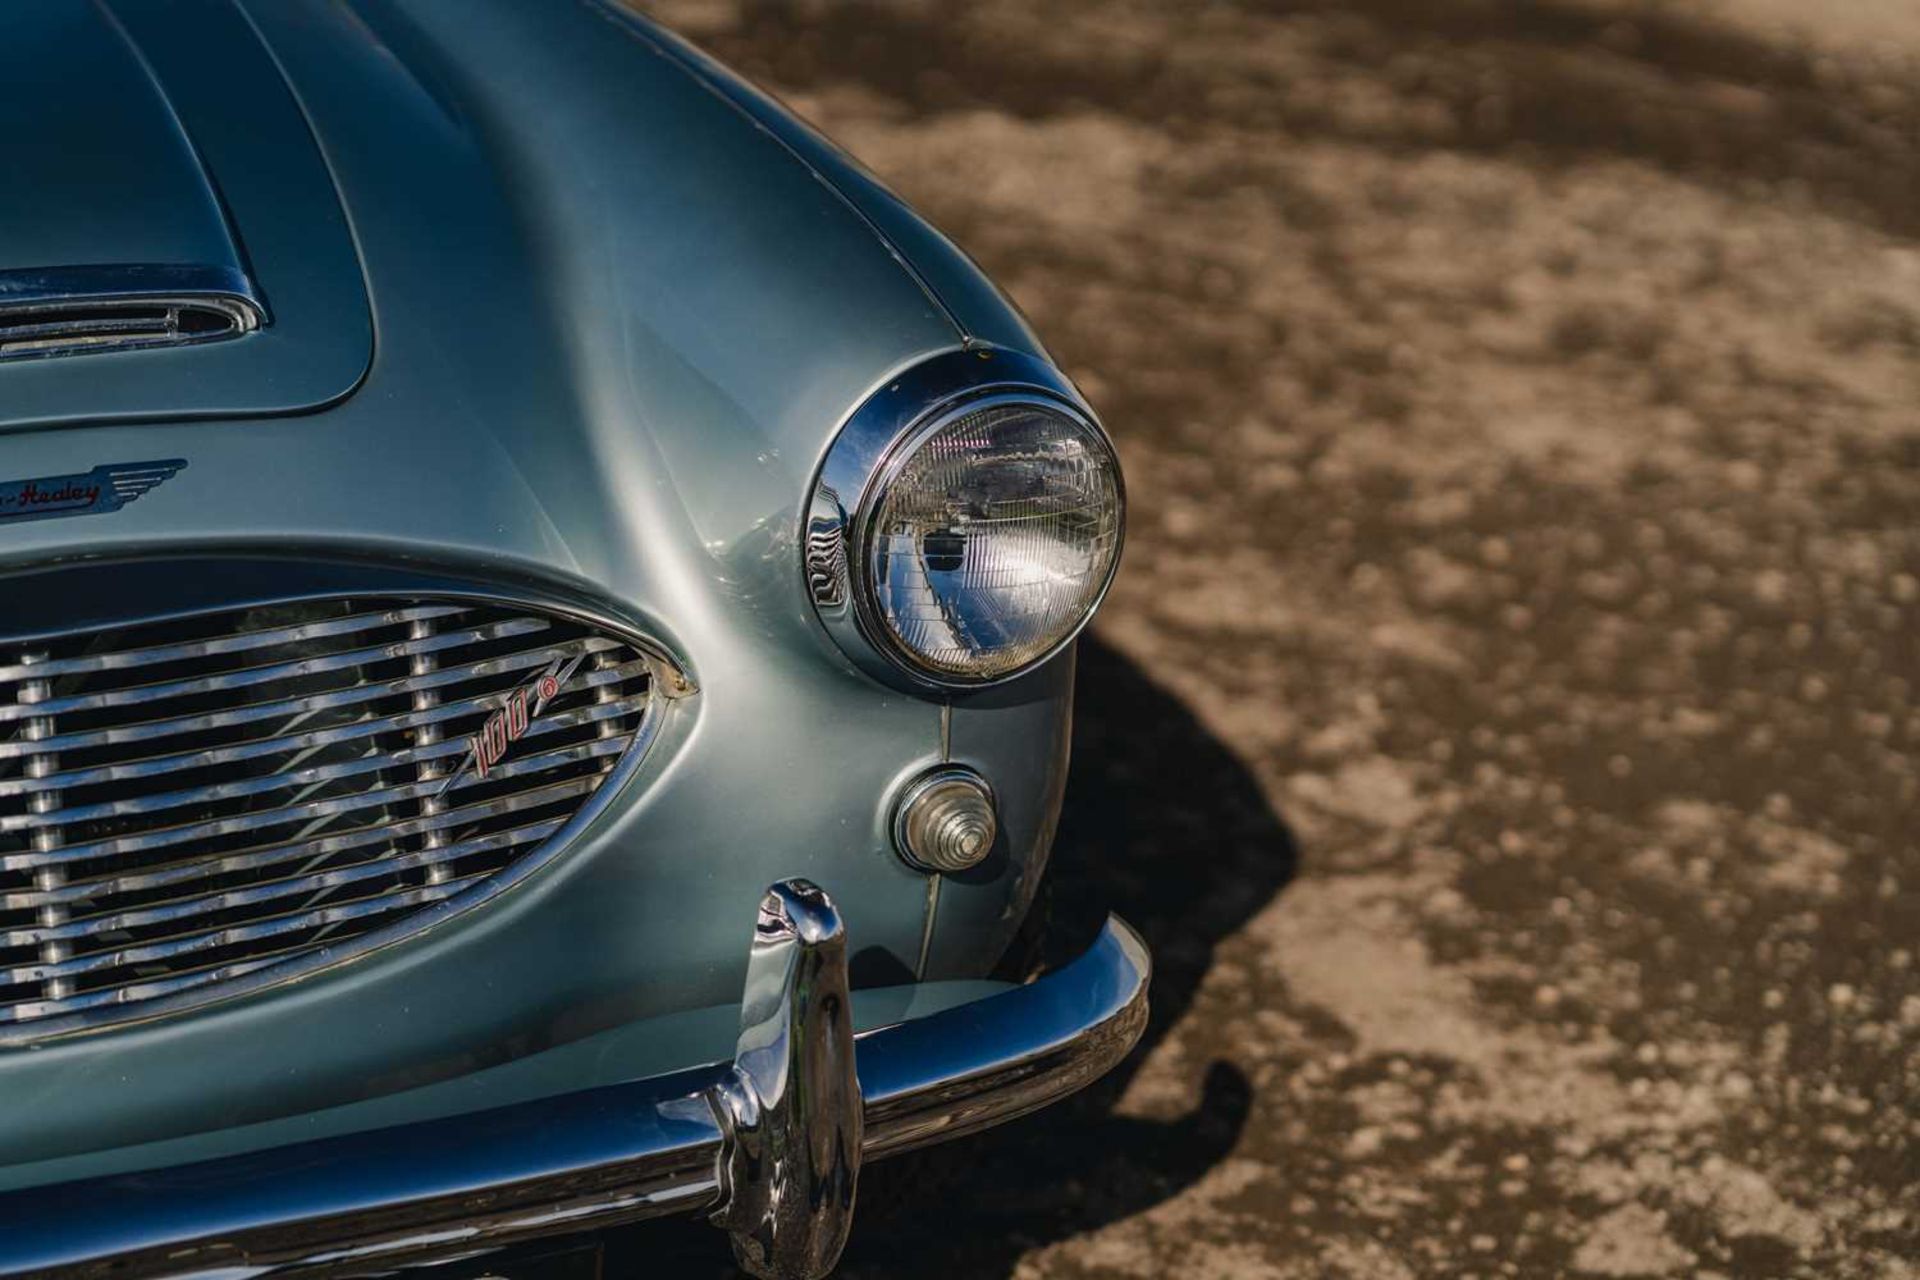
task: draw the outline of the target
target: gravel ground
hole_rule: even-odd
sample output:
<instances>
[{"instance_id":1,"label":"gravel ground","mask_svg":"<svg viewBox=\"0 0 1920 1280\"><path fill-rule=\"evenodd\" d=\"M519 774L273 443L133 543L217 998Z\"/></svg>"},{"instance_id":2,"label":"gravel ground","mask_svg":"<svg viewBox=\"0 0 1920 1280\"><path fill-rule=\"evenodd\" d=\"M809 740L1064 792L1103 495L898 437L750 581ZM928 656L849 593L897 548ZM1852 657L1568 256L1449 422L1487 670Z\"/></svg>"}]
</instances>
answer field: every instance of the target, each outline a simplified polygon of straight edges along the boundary
<instances>
[{"instance_id":1,"label":"gravel ground","mask_svg":"<svg viewBox=\"0 0 1920 1280\"><path fill-rule=\"evenodd\" d=\"M1060 856L1069 899L1100 892L1151 935L1161 964L1145 1050L1089 1096L951 1152L870 1171L875 1199L910 1173L923 1191L859 1226L848 1277L1920 1276L1920 802L1920 6L1912 0L1724 0L1686 5L1470 0L752 3L671 0L658 14L815 120L964 244L1013 293L1119 436L1134 501L1128 564L1085 657L1075 775ZM702 1227L687 1256L717 1267L724 1245Z\"/></svg>"}]
</instances>

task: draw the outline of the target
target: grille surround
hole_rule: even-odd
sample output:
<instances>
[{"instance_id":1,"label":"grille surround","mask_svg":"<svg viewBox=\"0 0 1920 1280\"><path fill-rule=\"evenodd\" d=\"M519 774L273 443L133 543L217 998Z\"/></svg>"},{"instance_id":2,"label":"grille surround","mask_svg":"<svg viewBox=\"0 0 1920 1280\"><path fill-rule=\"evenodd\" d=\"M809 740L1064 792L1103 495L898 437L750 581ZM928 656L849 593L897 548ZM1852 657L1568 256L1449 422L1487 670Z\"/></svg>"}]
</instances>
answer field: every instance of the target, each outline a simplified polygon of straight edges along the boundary
<instances>
[{"instance_id":1,"label":"grille surround","mask_svg":"<svg viewBox=\"0 0 1920 1280\"><path fill-rule=\"evenodd\" d=\"M155 1018L276 986L400 942L493 899L551 862L621 793L657 738L664 707L693 688L664 646L601 615L542 599L487 592L369 590L154 615L47 639L0 637L0 1047ZM487 772L470 767L467 736L564 656L581 657L577 673L537 715L530 695L512 749ZM439 802L447 773L468 766ZM523 799L537 821L519 822Z\"/></svg>"}]
</instances>

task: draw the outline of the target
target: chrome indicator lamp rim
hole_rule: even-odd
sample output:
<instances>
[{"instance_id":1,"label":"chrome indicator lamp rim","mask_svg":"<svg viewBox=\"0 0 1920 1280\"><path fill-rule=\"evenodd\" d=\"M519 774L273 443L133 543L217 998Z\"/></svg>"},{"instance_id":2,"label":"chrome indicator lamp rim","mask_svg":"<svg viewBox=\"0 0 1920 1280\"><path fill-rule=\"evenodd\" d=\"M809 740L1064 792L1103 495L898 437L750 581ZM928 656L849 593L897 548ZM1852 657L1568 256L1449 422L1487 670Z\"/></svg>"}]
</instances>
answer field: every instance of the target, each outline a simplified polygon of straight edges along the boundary
<instances>
[{"instance_id":1,"label":"chrome indicator lamp rim","mask_svg":"<svg viewBox=\"0 0 1920 1280\"><path fill-rule=\"evenodd\" d=\"M1025 676L1069 647L1098 611L1114 581L1124 549L1127 492L1116 449L1091 408L1068 379L1050 363L1024 353L998 347L976 346L938 354L892 377L854 411L834 439L815 478L803 521L802 552L805 587L819 621L838 649L862 671L885 684L915 692L976 690L1005 684ZM925 439L984 402L1028 403L1068 418L1086 429L1111 461L1117 510L1114 553L1104 578L1077 621L1045 650L1015 670L979 678L929 671L904 649L886 624L868 583L866 569L870 529L880 493Z\"/></svg>"},{"instance_id":2,"label":"chrome indicator lamp rim","mask_svg":"<svg viewBox=\"0 0 1920 1280\"><path fill-rule=\"evenodd\" d=\"M997 797L988 781L975 770L962 765L938 766L917 777L902 789L893 806L891 832L895 851L904 862L915 870L932 875L951 874L969 870L984 860L998 836L999 828ZM916 807L938 789L955 786L966 787L985 805L987 839L979 854L965 861L927 856L929 851L915 848L914 832Z\"/></svg>"}]
</instances>

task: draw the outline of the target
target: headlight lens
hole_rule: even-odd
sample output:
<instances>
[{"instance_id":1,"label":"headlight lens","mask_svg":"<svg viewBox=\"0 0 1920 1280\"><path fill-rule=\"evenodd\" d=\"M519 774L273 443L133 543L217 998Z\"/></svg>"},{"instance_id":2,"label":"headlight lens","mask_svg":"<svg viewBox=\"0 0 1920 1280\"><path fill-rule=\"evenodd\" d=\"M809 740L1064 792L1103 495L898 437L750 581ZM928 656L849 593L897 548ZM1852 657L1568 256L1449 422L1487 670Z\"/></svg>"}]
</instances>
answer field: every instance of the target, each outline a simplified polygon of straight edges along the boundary
<instances>
[{"instance_id":1,"label":"headlight lens","mask_svg":"<svg viewBox=\"0 0 1920 1280\"><path fill-rule=\"evenodd\" d=\"M963 405L908 436L886 461L865 503L860 555L867 606L899 660L942 683L986 683L1008 677L1047 658L1072 638L1100 603L1116 568L1122 532L1122 493L1118 462L1101 430L1065 406L1004 394Z\"/></svg>"}]
</instances>

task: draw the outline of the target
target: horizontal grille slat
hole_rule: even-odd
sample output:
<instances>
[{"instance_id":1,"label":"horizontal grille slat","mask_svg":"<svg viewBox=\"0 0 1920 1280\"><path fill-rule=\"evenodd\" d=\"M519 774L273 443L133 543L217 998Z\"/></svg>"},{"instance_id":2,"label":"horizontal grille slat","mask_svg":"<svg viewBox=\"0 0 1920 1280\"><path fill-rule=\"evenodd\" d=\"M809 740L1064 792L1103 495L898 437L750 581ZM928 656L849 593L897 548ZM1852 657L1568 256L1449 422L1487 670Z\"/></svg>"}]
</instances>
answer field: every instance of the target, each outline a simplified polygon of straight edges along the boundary
<instances>
[{"instance_id":1,"label":"horizontal grille slat","mask_svg":"<svg viewBox=\"0 0 1920 1280\"><path fill-rule=\"evenodd\" d=\"M566 646L551 646L490 660L441 669L429 674L345 689L336 692L258 704L212 715L177 717L88 733L58 734L36 741L0 741L0 761L47 753L148 741L293 716L303 712L332 711L370 701L441 688L471 679L535 669L570 651ZM583 647L588 655L611 651L616 647L612 642L590 638ZM590 683L607 683L604 672L580 678Z\"/></svg>"},{"instance_id":2,"label":"horizontal grille slat","mask_svg":"<svg viewBox=\"0 0 1920 1280\"><path fill-rule=\"evenodd\" d=\"M100 818L129 816L187 807L217 799L229 799L303 787L357 775L465 755L471 750L464 738L339 763L295 769L262 777L211 784L203 787L0 818L0 832L27 831L49 827L63 827ZM566 729L644 710L645 695L610 703L599 704L547 717L527 728L524 738L542 738ZM467 718L480 719L485 713L477 708L468 710ZM42 784L59 775L29 781ZM71 783L55 787L64 791ZM43 785L31 790L49 789Z\"/></svg>"},{"instance_id":3,"label":"horizontal grille slat","mask_svg":"<svg viewBox=\"0 0 1920 1280\"><path fill-rule=\"evenodd\" d=\"M165 996L234 979L266 968L277 962L275 957L234 963L217 963L195 969L176 970L171 977L146 980L53 1001L49 1000L23 1001L13 1007L14 1021L20 1022L118 1006L129 1007Z\"/></svg>"},{"instance_id":4,"label":"horizontal grille slat","mask_svg":"<svg viewBox=\"0 0 1920 1280\"><path fill-rule=\"evenodd\" d=\"M0 642L0 1044L43 1029L90 1026L195 1002L244 976L250 990L279 967L288 975L391 940L508 885L574 830L622 760L648 739L661 702L659 652L559 612L485 600L367 596L308 600L136 623L62 640Z\"/></svg>"},{"instance_id":5,"label":"horizontal grille slat","mask_svg":"<svg viewBox=\"0 0 1920 1280\"><path fill-rule=\"evenodd\" d=\"M0 666L0 681L60 676L112 670L219 655L399 625L406 622L446 618L467 612L459 606L436 606L353 615L320 623L263 629L215 639L94 654L39 663Z\"/></svg>"},{"instance_id":6,"label":"horizontal grille slat","mask_svg":"<svg viewBox=\"0 0 1920 1280\"><path fill-rule=\"evenodd\" d=\"M475 853L492 852L541 839L560 829L561 820L540 822L473 839L349 865L337 869L270 880L244 888L166 901L153 907L86 918L51 927L11 931L0 935L0 946L17 946L85 937L89 934L131 929L269 901L302 893L333 889L385 875L462 858Z\"/></svg>"},{"instance_id":7,"label":"horizontal grille slat","mask_svg":"<svg viewBox=\"0 0 1920 1280\"><path fill-rule=\"evenodd\" d=\"M186 842L230 836L442 795L443 780L432 779L422 782L367 791L337 798L317 799L237 817L163 828L138 836L60 846L56 848L0 858L0 871L85 861L106 856L153 851ZM559 748L507 762L491 771L490 780L511 779L570 764L576 764L617 755L624 747L618 740L605 740Z\"/></svg>"},{"instance_id":8,"label":"horizontal grille slat","mask_svg":"<svg viewBox=\"0 0 1920 1280\"><path fill-rule=\"evenodd\" d=\"M598 777L549 784L513 794L510 798L478 803L419 818L353 829L333 835L294 843L259 846L211 860L165 866L153 872L114 875L103 879L70 879L57 886L0 896L0 910L35 909L54 904L68 905L163 888L205 877L258 871L286 862L337 854L393 840L443 831L485 819L497 818L519 806L529 807L586 797L598 786Z\"/></svg>"},{"instance_id":9,"label":"horizontal grille slat","mask_svg":"<svg viewBox=\"0 0 1920 1280\"><path fill-rule=\"evenodd\" d=\"M320 927L433 901L452 895L462 885L476 876L471 876L347 903L343 905L261 917L244 925L184 934L166 940L76 958L0 970L0 981L34 981L91 973L110 968L164 960L242 942L269 938L298 930Z\"/></svg>"},{"instance_id":10,"label":"horizontal grille slat","mask_svg":"<svg viewBox=\"0 0 1920 1280\"><path fill-rule=\"evenodd\" d=\"M130 763L54 773L40 777L0 780L0 797L127 781L179 771L190 764L199 767L238 763L267 756L355 741L388 733L480 717L481 709L459 702L399 716L391 716L339 728L272 737L196 753L151 757ZM645 673L645 663L635 663L580 679L581 685L592 687ZM577 725L585 712L574 712L554 719ZM617 705L627 711L644 709L635 699L624 700ZM595 712L596 719L618 713L603 708Z\"/></svg>"},{"instance_id":11,"label":"horizontal grille slat","mask_svg":"<svg viewBox=\"0 0 1920 1280\"><path fill-rule=\"evenodd\" d=\"M548 624L539 619L519 619L417 641L411 641L314 658L247 668L215 676L197 677L146 685L101 694L52 699L32 706L0 707L0 721L77 711L92 711L230 691L264 683L345 671L386 660L449 649L463 643L523 635L544 630Z\"/></svg>"}]
</instances>

